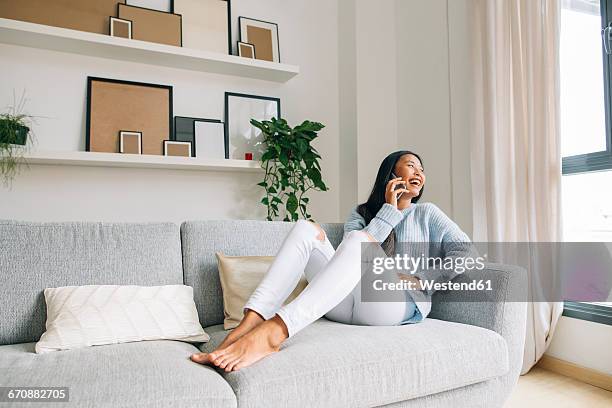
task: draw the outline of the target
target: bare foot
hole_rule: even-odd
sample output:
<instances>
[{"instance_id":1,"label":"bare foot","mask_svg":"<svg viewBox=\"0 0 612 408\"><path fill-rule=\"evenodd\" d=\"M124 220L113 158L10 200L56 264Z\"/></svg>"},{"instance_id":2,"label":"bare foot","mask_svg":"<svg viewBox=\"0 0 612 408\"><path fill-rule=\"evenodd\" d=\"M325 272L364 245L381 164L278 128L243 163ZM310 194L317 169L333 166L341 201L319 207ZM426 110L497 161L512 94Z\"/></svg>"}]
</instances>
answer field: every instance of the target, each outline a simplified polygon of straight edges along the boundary
<instances>
[{"instance_id":1,"label":"bare foot","mask_svg":"<svg viewBox=\"0 0 612 408\"><path fill-rule=\"evenodd\" d=\"M247 333L232 344L222 349L216 350L210 353L210 358L214 365L225 370L226 372L235 371L250 365L268 355L278 351L282 342L288 337L287 328L280 316L276 315L272 318L262 323Z\"/></svg>"},{"instance_id":2,"label":"bare foot","mask_svg":"<svg viewBox=\"0 0 612 408\"><path fill-rule=\"evenodd\" d=\"M232 344L237 340L259 324L265 321L263 317L256 312L250 309L248 309L238 326L230 331L223 341L216 347L214 351L223 349ZM210 353L196 353L191 355L191 360L201 364L207 364L211 362Z\"/></svg>"}]
</instances>

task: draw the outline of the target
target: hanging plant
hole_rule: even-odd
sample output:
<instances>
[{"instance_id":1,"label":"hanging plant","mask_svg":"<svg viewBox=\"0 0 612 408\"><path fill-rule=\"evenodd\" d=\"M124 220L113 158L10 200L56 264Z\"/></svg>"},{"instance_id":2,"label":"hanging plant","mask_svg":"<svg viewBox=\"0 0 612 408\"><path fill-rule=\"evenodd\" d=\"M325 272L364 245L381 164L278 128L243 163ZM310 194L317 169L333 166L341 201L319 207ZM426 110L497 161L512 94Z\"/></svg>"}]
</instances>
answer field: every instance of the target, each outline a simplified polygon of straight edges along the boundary
<instances>
[{"instance_id":1,"label":"hanging plant","mask_svg":"<svg viewBox=\"0 0 612 408\"><path fill-rule=\"evenodd\" d=\"M327 191L328 189L322 179L319 161L321 157L311 143L317 136L317 132L324 128L323 124L317 122L305 121L294 128L290 127L285 119L273 118L269 121L259 121L252 119L251 124L262 131L266 149L262 155L261 162L262 167L265 171L264 180L257 184L265 188L265 195L260 202L267 206L267 220L271 221L279 215L279 209L282 205L286 211L283 221L297 221L301 217L314 222L307 210L309 199L305 195L309 190L318 191Z\"/></svg>"},{"instance_id":2,"label":"hanging plant","mask_svg":"<svg viewBox=\"0 0 612 408\"><path fill-rule=\"evenodd\" d=\"M5 186L10 186L13 180L19 171L21 163L27 165L23 156L28 149L28 141L32 139L27 136L32 136L31 127L34 117L22 112L26 101L24 92L21 97L19 103L14 102L5 113L0 113L0 176Z\"/></svg>"}]
</instances>

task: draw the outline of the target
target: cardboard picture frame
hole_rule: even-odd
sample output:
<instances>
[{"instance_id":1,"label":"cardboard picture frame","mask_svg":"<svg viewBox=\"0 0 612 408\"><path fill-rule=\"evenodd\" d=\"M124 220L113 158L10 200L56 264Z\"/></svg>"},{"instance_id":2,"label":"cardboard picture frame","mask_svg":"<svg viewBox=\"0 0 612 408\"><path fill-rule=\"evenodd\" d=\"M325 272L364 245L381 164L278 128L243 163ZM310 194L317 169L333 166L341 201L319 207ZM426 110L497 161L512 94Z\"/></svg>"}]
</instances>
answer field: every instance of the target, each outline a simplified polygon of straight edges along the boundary
<instances>
[{"instance_id":1,"label":"cardboard picture frame","mask_svg":"<svg viewBox=\"0 0 612 408\"><path fill-rule=\"evenodd\" d=\"M116 14L119 18L133 21L133 27L132 35L133 39L167 45L182 47L182 15L143 7L130 5L122 3L117 3L117 10Z\"/></svg>"},{"instance_id":2,"label":"cardboard picture frame","mask_svg":"<svg viewBox=\"0 0 612 408\"><path fill-rule=\"evenodd\" d=\"M163 150L164 156L178 157L187 157L191 158L192 144L191 142L186 142L170 140L163 140ZM184 154L175 154L174 150L182 150ZM180 149L173 149L178 148Z\"/></svg>"},{"instance_id":3,"label":"cardboard picture frame","mask_svg":"<svg viewBox=\"0 0 612 408\"><path fill-rule=\"evenodd\" d=\"M245 58L256 59L256 52L254 44L238 41L237 43L238 55Z\"/></svg>"},{"instance_id":4,"label":"cardboard picture frame","mask_svg":"<svg viewBox=\"0 0 612 408\"><path fill-rule=\"evenodd\" d=\"M130 20L121 19L116 17L110 16L109 19L109 35L115 37L132 39L132 21ZM118 34L118 26L122 25L126 26L121 28L125 29L123 30L127 29L127 36L121 35Z\"/></svg>"},{"instance_id":5,"label":"cardboard picture frame","mask_svg":"<svg viewBox=\"0 0 612 408\"><path fill-rule=\"evenodd\" d=\"M127 129L138 129L142 134L142 154L163 155L163 140L168 139L172 133L173 103L173 87L169 85L154 84L108 78L93 77L89 76L87 80L86 144L86 151L116 153L119 142L119 131Z\"/></svg>"},{"instance_id":6,"label":"cardboard picture frame","mask_svg":"<svg viewBox=\"0 0 612 408\"><path fill-rule=\"evenodd\" d=\"M269 22L242 16L239 16L239 41L245 43L253 44L257 53L256 59L279 63L281 62L280 51L280 43L277 23Z\"/></svg>"},{"instance_id":7,"label":"cardboard picture frame","mask_svg":"<svg viewBox=\"0 0 612 408\"><path fill-rule=\"evenodd\" d=\"M142 154L142 132L121 130L119 133L119 153L128 154ZM136 138L137 140L138 148L136 153L132 152L131 149L127 148L128 142L127 138Z\"/></svg>"}]
</instances>

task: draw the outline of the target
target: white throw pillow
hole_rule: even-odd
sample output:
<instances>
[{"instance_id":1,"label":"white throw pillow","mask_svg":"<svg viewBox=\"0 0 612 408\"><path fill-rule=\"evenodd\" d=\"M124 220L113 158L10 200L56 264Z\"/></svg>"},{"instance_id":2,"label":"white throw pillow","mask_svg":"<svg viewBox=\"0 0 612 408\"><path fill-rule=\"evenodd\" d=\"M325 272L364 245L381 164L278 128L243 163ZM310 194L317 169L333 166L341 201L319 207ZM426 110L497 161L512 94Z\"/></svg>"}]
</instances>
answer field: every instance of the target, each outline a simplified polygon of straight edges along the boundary
<instances>
[{"instance_id":1,"label":"white throw pillow","mask_svg":"<svg viewBox=\"0 0 612 408\"><path fill-rule=\"evenodd\" d=\"M125 285L86 285L46 288L44 292L47 308L46 330L35 346L36 353L43 353L100 345L149 340L176 340L188 342L207 342L210 338L200 324L193 296L193 288L185 285L146 286Z\"/></svg>"}]
</instances>

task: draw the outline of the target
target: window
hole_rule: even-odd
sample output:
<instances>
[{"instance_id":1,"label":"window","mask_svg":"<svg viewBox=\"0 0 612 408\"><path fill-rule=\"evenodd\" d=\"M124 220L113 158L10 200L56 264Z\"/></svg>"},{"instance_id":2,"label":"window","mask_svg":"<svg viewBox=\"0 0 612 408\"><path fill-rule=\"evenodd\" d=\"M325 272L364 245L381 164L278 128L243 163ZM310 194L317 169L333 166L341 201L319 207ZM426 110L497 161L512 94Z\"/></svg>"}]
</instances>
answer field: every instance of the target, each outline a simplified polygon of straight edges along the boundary
<instances>
[{"instance_id":1,"label":"window","mask_svg":"<svg viewBox=\"0 0 612 408\"><path fill-rule=\"evenodd\" d=\"M562 0L560 52L561 98L561 141L563 180L563 232L565 241L581 241L612 242L612 87L611 75L612 63L612 25L606 29L612 17L612 0ZM612 303L565 302L564 315L612 325Z\"/></svg>"}]
</instances>

